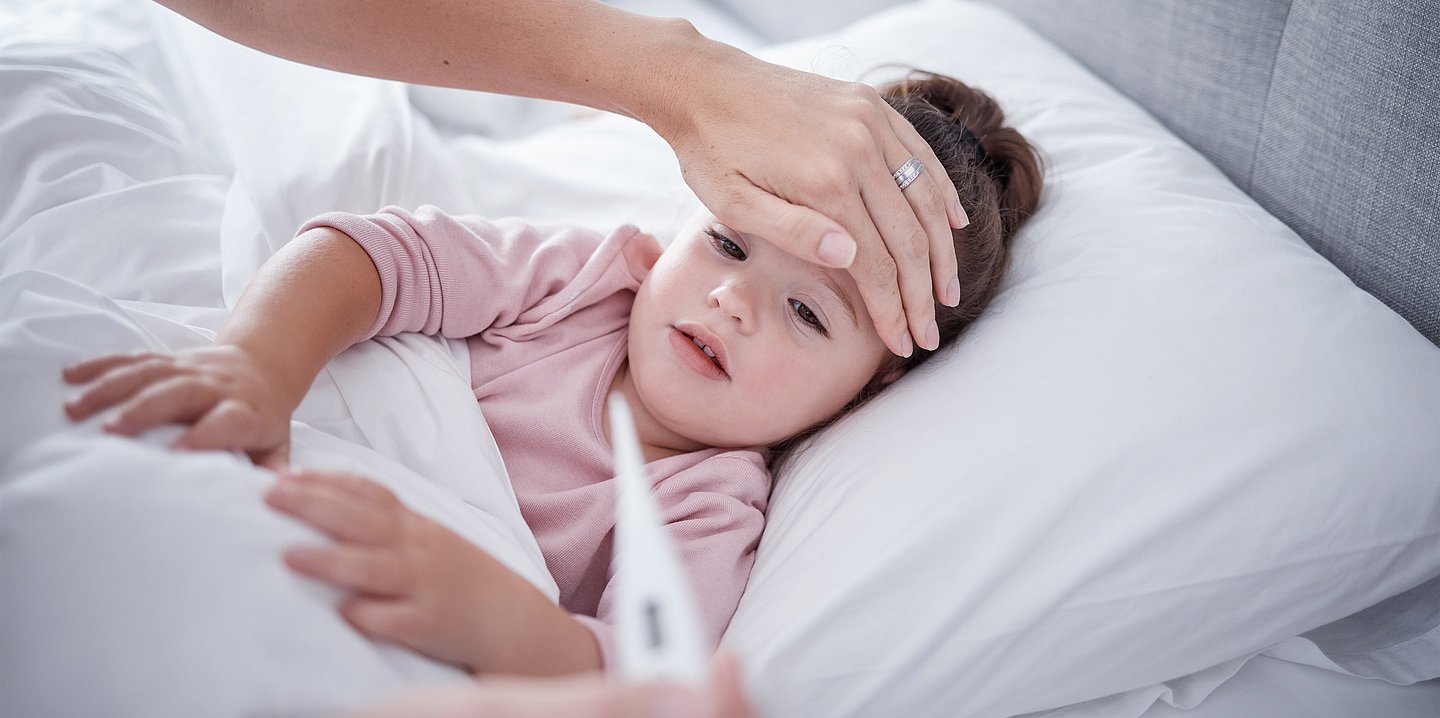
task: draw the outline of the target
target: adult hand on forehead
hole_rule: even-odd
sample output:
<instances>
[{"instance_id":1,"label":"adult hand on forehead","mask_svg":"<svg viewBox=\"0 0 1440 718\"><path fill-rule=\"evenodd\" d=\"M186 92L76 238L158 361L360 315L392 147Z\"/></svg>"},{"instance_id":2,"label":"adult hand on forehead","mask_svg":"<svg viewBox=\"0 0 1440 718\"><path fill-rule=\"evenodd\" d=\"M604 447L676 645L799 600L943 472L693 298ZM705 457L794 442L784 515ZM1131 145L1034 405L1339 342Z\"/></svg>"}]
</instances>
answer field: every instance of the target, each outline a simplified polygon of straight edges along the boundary
<instances>
[{"instance_id":1,"label":"adult hand on forehead","mask_svg":"<svg viewBox=\"0 0 1440 718\"><path fill-rule=\"evenodd\" d=\"M737 231L757 235L800 258L827 266L849 269L881 338L894 353L907 357L915 345L931 350L938 346L935 298L952 307L959 302L957 263L951 231L969 224L952 183L931 149L907 121L867 85L841 81L765 63L723 45L713 50L725 55L681 86L669 108L685 115L680 118L646 118L676 151L685 180L703 203L723 223ZM925 169L903 192L891 173L913 155Z\"/></svg>"},{"instance_id":2,"label":"adult hand on forehead","mask_svg":"<svg viewBox=\"0 0 1440 718\"><path fill-rule=\"evenodd\" d=\"M925 141L872 88L773 65L728 45L708 40L683 21L646 17L587 0L435 0L422 4L353 0L342 5L272 0L234 3L217 0L160 0L165 4L227 37L279 56L342 71L432 85L483 90L567 101L633 116L652 126L674 148L688 184L719 219L737 231L757 235L799 257L825 265L850 269L881 338L896 354L909 355L912 342L928 349L938 345L933 299L958 304L957 264L949 229L968 223L951 182ZM913 155L923 163L924 172L902 193L890 175Z\"/></svg>"}]
</instances>

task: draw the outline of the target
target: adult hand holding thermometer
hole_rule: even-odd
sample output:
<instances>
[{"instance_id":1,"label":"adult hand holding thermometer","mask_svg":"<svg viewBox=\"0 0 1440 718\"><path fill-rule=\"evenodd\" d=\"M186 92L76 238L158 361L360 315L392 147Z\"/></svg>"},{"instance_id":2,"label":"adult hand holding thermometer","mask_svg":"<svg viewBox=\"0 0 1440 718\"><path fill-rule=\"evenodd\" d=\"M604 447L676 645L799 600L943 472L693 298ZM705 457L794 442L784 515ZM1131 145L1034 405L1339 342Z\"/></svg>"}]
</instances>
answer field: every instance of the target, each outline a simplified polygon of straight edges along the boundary
<instances>
[{"instance_id":1,"label":"adult hand holding thermometer","mask_svg":"<svg viewBox=\"0 0 1440 718\"><path fill-rule=\"evenodd\" d=\"M625 399L617 393L610 395L608 409L618 495L616 531L612 567L617 585L617 645L621 676L634 681L673 681L692 686L703 686L707 679L707 653L703 647L697 604L677 548L662 523L660 511L651 494L651 484L643 468L642 453L632 416Z\"/></svg>"}]
</instances>

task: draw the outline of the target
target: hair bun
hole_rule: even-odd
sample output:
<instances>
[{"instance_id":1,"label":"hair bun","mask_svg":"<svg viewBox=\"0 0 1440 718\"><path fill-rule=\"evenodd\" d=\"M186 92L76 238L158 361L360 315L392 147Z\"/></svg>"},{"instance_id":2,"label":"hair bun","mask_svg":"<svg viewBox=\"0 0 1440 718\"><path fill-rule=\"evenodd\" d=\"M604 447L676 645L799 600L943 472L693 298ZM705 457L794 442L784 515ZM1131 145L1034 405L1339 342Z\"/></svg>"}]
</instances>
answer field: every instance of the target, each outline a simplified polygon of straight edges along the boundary
<instances>
[{"instance_id":1,"label":"hair bun","mask_svg":"<svg viewBox=\"0 0 1440 718\"><path fill-rule=\"evenodd\" d=\"M987 94L955 78L914 69L907 77L879 88L886 101L911 123L940 159L960 193L962 203L974 222L976 214L988 214L986 193L978 185L994 183L994 208L1005 241L1038 206L1042 185L1041 163L1038 154L1026 139L1015 130L1005 125L1005 116L999 104ZM971 177L972 168L982 169L984 177Z\"/></svg>"}]
</instances>

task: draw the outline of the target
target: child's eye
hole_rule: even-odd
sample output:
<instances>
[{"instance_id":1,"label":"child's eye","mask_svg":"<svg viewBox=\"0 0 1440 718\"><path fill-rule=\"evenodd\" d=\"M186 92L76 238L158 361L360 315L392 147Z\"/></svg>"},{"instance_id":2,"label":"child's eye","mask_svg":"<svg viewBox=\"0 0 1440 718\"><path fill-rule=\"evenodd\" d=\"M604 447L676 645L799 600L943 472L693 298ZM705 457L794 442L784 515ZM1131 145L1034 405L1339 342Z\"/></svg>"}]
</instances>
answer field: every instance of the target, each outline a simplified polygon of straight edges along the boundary
<instances>
[{"instance_id":1,"label":"child's eye","mask_svg":"<svg viewBox=\"0 0 1440 718\"><path fill-rule=\"evenodd\" d=\"M800 319L823 336L828 336L828 332L815 313L805 304L797 299L789 300L790 305Z\"/></svg>"},{"instance_id":2,"label":"child's eye","mask_svg":"<svg viewBox=\"0 0 1440 718\"><path fill-rule=\"evenodd\" d=\"M712 228L708 228L704 231L711 239L711 243L716 250L738 261L744 261L747 257L745 251L735 242Z\"/></svg>"}]
</instances>

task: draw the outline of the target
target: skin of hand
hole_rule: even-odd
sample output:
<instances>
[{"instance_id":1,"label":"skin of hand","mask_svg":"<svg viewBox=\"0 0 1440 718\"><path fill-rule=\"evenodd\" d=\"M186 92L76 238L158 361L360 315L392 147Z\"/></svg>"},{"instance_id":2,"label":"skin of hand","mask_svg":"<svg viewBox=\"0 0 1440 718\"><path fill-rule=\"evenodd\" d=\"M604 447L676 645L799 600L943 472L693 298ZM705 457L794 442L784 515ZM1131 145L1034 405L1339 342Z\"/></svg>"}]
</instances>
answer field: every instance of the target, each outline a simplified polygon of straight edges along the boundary
<instances>
[{"instance_id":1,"label":"skin of hand","mask_svg":"<svg viewBox=\"0 0 1440 718\"><path fill-rule=\"evenodd\" d=\"M279 481L264 495L268 505L325 532L336 541L333 545L294 547L284 553L285 564L298 573L352 593L341 605L342 615L364 635L396 643L479 674L497 672L548 675L596 670L600 667L599 649L590 632L526 581L483 550L443 526L406 508L389 490L369 480L346 473L304 470L279 472Z\"/></svg>"},{"instance_id":2,"label":"skin of hand","mask_svg":"<svg viewBox=\"0 0 1440 718\"><path fill-rule=\"evenodd\" d=\"M382 0L257 0L241 4L208 0L160 0L163 4L228 38L278 56L331 69L415 83L495 92L571 102L634 117L651 125L674 149L686 180L704 205L729 227L761 237L808 261L851 270L881 338L893 352L907 356L914 345L938 347L933 296L951 307L958 303L957 261L948 229L969 224L954 187L927 144L872 88L769 64L731 46L705 38L683 19L646 17L591 0L437 0L420 5ZM926 169L902 194L890 174L913 154Z\"/></svg>"},{"instance_id":3,"label":"skin of hand","mask_svg":"<svg viewBox=\"0 0 1440 718\"><path fill-rule=\"evenodd\" d=\"M112 407L121 407L102 427L109 433L133 437L155 426L171 423L189 424L189 428L172 444L172 448L202 448L216 446L244 449L258 465L276 469L288 464L290 419L299 399L273 381L274 372L241 348L228 345L180 351L172 355L148 353L103 356L66 367L62 375L67 383L89 385L63 407L71 420L80 421Z\"/></svg>"},{"instance_id":4,"label":"skin of hand","mask_svg":"<svg viewBox=\"0 0 1440 718\"><path fill-rule=\"evenodd\" d=\"M80 421L110 407L122 404L117 416L105 424L108 432L132 436L162 424L177 423L190 426L173 448L201 450L245 450L257 464L276 470L288 464L290 418L326 361L361 338L378 311L381 292L378 274L365 251L345 234L324 228L308 231L285 246L263 266L232 311L213 346L166 355L149 353L103 356L65 368L63 378L71 384L91 384L64 407L71 420Z\"/></svg>"},{"instance_id":5,"label":"skin of hand","mask_svg":"<svg viewBox=\"0 0 1440 718\"><path fill-rule=\"evenodd\" d=\"M662 683L628 683L593 674L561 678L541 679L504 676L481 679L474 683L420 691L355 714L348 718L409 718L414 715L435 718L474 718L481 716L500 718L756 718L742 686L738 662L733 655L722 651L712 662L711 676L707 684L698 688Z\"/></svg>"},{"instance_id":6,"label":"skin of hand","mask_svg":"<svg viewBox=\"0 0 1440 718\"><path fill-rule=\"evenodd\" d=\"M692 62L693 80L675 82L667 108L684 108L683 116L643 118L665 137L677 154L684 177L702 203L724 223L741 232L760 236L795 256L822 265L848 269L858 285L869 314L882 340L894 353L908 357L914 345L933 350L939 346L933 297L952 307L959 303L957 264L951 230L969 225L953 184L932 151L911 126L868 85L845 82L765 63L732 48L713 42ZM922 162L925 171L902 192L890 174L913 155Z\"/></svg>"}]
</instances>

